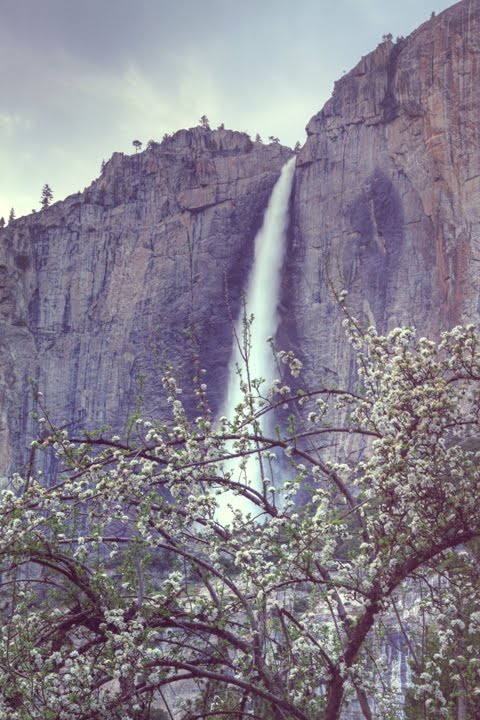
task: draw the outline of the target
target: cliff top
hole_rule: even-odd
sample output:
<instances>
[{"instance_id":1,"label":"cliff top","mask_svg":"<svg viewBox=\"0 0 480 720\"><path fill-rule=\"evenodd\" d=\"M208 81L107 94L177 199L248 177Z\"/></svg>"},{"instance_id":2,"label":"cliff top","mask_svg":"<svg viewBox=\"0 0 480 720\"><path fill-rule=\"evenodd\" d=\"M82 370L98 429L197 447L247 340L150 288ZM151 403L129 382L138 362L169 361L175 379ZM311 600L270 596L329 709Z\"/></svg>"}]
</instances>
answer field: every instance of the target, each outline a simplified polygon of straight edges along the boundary
<instances>
[{"instance_id":1,"label":"cliff top","mask_svg":"<svg viewBox=\"0 0 480 720\"><path fill-rule=\"evenodd\" d=\"M159 142L150 141L143 151L130 154L115 151L111 158L102 165L101 174L87 188L54 203L48 208L14 219L0 233L8 233L8 229L41 224L56 224L72 206L88 203L111 207L136 199L137 190L152 181L153 176L157 177L156 183L157 187L164 182L170 186L177 184L183 187L188 186L192 189L206 185L216 171L211 163L224 162L243 156L248 159L247 165L256 164L255 157L259 162L259 168L264 168L266 162L283 157L285 161L293 153L292 149L282 145L277 140L266 143L252 139L247 133L220 127L216 129L200 126L180 130ZM241 167L235 171L241 173ZM129 181L125 187L126 177Z\"/></svg>"},{"instance_id":2,"label":"cliff top","mask_svg":"<svg viewBox=\"0 0 480 720\"><path fill-rule=\"evenodd\" d=\"M371 52L361 58L359 62L348 72L335 82L332 95L320 111L311 118L306 127L307 137L317 132L317 124L326 118L334 116L342 116L345 125L365 121L372 125L378 122L389 122L395 118L399 109L398 98L394 97L393 82L402 55L410 52L419 57L441 52L445 55L444 60L449 62L451 54L449 48L453 36L460 35L468 45L472 26L480 17L480 0L462 0L437 15L433 13L431 17L406 37L397 37L395 42L391 34L385 36L381 43ZM367 94L370 94L375 111L373 116L369 116L359 108L358 98L364 99Z\"/></svg>"}]
</instances>

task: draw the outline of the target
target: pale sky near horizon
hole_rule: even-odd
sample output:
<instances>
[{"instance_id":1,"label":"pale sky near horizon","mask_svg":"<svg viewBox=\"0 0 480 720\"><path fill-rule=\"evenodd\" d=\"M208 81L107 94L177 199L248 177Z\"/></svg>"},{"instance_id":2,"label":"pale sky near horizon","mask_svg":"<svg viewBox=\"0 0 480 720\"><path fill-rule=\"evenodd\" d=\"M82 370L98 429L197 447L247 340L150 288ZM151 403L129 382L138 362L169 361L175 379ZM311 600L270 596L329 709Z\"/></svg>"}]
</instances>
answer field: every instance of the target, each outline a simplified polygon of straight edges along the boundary
<instances>
[{"instance_id":1,"label":"pale sky near horizon","mask_svg":"<svg viewBox=\"0 0 480 720\"><path fill-rule=\"evenodd\" d=\"M406 36L429 17L454 3L442 0L297 0L77 0L0 0L0 216L7 218L11 206L19 216L38 208L43 183L51 185L55 202L87 186L98 175L102 159L108 159L114 151L133 153L132 140L161 140L164 133L196 125L201 115L207 115L213 128L223 122L226 127L268 137L273 134L288 146L305 140L305 125L331 95L334 81L377 46L385 33Z\"/></svg>"}]
</instances>

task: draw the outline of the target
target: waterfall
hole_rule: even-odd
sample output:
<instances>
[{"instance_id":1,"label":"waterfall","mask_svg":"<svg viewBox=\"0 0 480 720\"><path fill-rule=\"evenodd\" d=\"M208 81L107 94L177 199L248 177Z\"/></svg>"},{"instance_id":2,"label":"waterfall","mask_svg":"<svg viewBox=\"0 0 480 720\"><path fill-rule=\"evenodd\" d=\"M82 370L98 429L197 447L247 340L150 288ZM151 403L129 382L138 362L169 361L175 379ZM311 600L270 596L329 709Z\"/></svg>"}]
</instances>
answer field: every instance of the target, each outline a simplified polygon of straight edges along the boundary
<instances>
[{"instance_id":1,"label":"waterfall","mask_svg":"<svg viewBox=\"0 0 480 720\"><path fill-rule=\"evenodd\" d=\"M274 187L264 216L263 223L255 238L254 257L245 295L247 317L253 314L254 320L251 327L250 340L249 370L251 378L263 378L265 382L261 386L261 391L265 392L278 374L267 338L275 336L279 322L278 308L280 291L280 276L285 252L289 202L294 174L296 157L292 157L283 167L280 176ZM231 421L236 408L243 398L239 385L237 366L241 367L245 376L241 354L235 340L229 367L228 385L223 414ZM246 474L249 485L257 490L261 489L261 478L258 460L252 457L249 461ZM245 499L237 496L234 500L230 497L220 502L221 514L223 518L228 501L237 508L244 510L252 509L251 504ZM241 343L243 335L243 312L241 312L236 325L236 335ZM238 462L233 478L239 480ZM264 432L268 429L265 421L261 428Z\"/></svg>"}]
</instances>

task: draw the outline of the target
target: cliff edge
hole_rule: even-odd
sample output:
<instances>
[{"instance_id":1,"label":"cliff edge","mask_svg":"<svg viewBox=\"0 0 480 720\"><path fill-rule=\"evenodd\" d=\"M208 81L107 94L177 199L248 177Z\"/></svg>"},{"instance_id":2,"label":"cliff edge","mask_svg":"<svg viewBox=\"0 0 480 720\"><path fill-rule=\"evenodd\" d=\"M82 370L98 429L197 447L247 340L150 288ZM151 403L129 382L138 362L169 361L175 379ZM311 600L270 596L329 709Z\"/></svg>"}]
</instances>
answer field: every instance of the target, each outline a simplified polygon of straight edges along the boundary
<instances>
[{"instance_id":1,"label":"cliff edge","mask_svg":"<svg viewBox=\"0 0 480 720\"><path fill-rule=\"evenodd\" d=\"M298 158L289 253L284 273L284 306L283 343L296 345L302 352L312 375L349 376L349 358L341 326L342 318L328 283L339 289L348 289L353 312L383 332L401 324L415 325L420 332L435 337L442 330L464 321L478 321L480 294L480 26L480 1L464 0L418 27L408 38L387 39L336 83L333 96L307 126L308 139Z\"/></svg>"},{"instance_id":2,"label":"cliff edge","mask_svg":"<svg viewBox=\"0 0 480 720\"><path fill-rule=\"evenodd\" d=\"M129 157L117 152L106 164L100 177L86 190L37 213L16 220L0 233L0 475L26 461L29 441L34 430L30 414L33 408L27 380L33 377L57 423L68 426L71 431L108 424L121 430L141 393L146 415L160 415L165 410L160 366L166 359L172 364L180 384L186 389L186 404L194 404L192 383L195 355L216 382L209 395L214 407L222 400L233 336L225 290L232 298L230 310L234 317L252 258L254 238L273 186L292 151L278 144L255 143L244 133L198 127L181 131L141 153Z\"/></svg>"}]
</instances>

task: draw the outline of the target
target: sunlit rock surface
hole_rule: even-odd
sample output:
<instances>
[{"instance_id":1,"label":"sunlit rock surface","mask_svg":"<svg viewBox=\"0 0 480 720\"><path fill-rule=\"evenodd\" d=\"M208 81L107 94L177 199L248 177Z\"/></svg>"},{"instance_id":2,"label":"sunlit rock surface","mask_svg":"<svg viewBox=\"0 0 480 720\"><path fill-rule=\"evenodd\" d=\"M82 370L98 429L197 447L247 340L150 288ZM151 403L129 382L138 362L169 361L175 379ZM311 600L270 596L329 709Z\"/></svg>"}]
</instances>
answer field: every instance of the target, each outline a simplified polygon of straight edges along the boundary
<instances>
[{"instance_id":1,"label":"sunlit rock surface","mask_svg":"<svg viewBox=\"0 0 480 720\"><path fill-rule=\"evenodd\" d=\"M384 331L400 324L412 324L432 336L460 322L479 319L480 201L480 5L478 0L465 0L425 23L408 37L384 41L336 83L333 96L307 126L308 140L298 156L288 261L284 271L284 306L283 343L301 347L311 377L321 375L334 380L350 374L350 362L341 326L341 315L328 283L349 290L352 310Z\"/></svg>"}]
</instances>

